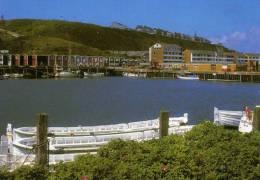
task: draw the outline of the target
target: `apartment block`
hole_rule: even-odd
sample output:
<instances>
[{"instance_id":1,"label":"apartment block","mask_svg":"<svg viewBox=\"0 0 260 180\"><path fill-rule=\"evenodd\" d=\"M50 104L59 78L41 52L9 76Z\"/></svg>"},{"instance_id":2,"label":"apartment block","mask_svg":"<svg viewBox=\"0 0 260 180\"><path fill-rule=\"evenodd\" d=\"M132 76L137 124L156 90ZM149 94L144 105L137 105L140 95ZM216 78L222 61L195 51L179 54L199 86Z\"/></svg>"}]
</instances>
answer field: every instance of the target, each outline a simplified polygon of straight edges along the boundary
<instances>
[{"instance_id":1,"label":"apartment block","mask_svg":"<svg viewBox=\"0 0 260 180\"><path fill-rule=\"evenodd\" d=\"M174 64L178 64L183 63L182 52L182 48L179 46L174 44L156 43L156 44L149 48L149 60L153 67L160 67L169 68L173 66Z\"/></svg>"}]
</instances>

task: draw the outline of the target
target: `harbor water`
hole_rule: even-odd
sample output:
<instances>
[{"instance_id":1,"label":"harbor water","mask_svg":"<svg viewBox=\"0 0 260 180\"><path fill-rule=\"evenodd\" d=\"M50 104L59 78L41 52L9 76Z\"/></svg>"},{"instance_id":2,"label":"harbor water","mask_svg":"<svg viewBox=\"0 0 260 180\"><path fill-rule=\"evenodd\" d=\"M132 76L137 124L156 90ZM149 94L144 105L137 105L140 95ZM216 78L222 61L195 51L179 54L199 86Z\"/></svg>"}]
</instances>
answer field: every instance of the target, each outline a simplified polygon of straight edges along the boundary
<instances>
[{"instance_id":1,"label":"harbor water","mask_svg":"<svg viewBox=\"0 0 260 180\"><path fill-rule=\"evenodd\" d=\"M14 127L29 126L34 126L36 123L36 113L45 112L49 114L49 126L60 126L97 125L146 120L158 117L160 109L165 109L170 111L171 116L180 116L184 113L189 113L189 124L195 124L205 120L213 120L213 113L214 107L227 110L241 110L246 105L253 108L256 105L260 105L260 85L251 83L218 82L210 81L190 81L180 80L142 79L122 77L106 77L102 78L93 79L37 80L8 80L0 81L0 133L4 134L7 123L12 123Z\"/></svg>"}]
</instances>

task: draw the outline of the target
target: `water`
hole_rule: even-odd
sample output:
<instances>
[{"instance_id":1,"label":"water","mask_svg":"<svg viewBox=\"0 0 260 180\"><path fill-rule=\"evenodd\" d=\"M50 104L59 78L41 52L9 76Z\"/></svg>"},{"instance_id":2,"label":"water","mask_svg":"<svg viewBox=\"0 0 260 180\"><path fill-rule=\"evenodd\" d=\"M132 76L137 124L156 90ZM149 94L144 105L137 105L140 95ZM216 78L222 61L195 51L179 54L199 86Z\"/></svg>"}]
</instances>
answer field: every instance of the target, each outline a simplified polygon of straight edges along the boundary
<instances>
[{"instance_id":1,"label":"water","mask_svg":"<svg viewBox=\"0 0 260 180\"><path fill-rule=\"evenodd\" d=\"M213 120L213 108L215 106L221 109L232 110L241 110L245 104L253 107L260 104L260 84L199 81L167 80L154 80L136 79L117 77L111 77L100 79L81 79L59 80L8 80L0 81L0 133L4 134L7 123L12 123L15 127L26 126L33 126L36 122L36 113L41 112L45 112L49 114L49 125L54 126L96 125L136 121L150 119L158 117L160 109L166 109L170 111L171 115L179 116L187 112L189 115L190 124L195 124L201 121L209 119Z\"/></svg>"}]
</instances>

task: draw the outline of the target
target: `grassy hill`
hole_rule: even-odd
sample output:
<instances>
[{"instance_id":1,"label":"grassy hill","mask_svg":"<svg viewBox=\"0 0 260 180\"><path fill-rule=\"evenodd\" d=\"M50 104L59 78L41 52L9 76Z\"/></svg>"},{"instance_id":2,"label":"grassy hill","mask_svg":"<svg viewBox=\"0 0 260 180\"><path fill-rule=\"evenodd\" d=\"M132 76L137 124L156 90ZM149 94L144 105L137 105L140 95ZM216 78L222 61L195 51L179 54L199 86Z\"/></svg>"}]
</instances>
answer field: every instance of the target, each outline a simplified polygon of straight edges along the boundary
<instances>
[{"instance_id":1,"label":"grassy hill","mask_svg":"<svg viewBox=\"0 0 260 180\"><path fill-rule=\"evenodd\" d=\"M16 20L7 20L0 28L8 31L9 33L2 31L0 31L0 49L8 49L13 53L25 53L56 54L68 54L70 48L72 54L91 55L100 55L109 54L108 50L125 51L134 51L147 50L152 45L157 42L172 43L178 44L184 48L211 50L216 50L217 45L214 45L175 38L165 37L158 35L152 35L132 30L113 29L108 27L104 27L91 24L53 20L43 20L21 19ZM11 32L20 36L12 36ZM223 47L224 51L228 49Z\"/></svg>"}]
</instances>

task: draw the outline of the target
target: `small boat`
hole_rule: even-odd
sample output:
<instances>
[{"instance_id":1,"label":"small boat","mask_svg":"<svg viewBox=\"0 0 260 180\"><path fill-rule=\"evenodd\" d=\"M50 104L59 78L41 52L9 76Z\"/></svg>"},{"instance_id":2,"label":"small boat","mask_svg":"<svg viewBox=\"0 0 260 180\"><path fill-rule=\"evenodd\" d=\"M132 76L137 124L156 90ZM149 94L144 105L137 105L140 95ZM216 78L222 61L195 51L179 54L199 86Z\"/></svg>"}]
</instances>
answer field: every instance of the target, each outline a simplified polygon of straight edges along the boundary
<instances>
[{"instance_id":1,"label":"small boat","mask_svg":"<svg viewBox=\"0 0 260 180\"><path fill-rule=\"evenodd\" d=\"M23 78L23 74L15 73L12 74L11 73L9 77L14 79Z\"/></svg>"},{"instance_id":2,"label":"small boat","mask_svg":"<svg viewBox=\"0 0 260 180\"><path fill-rule=\"evenodd\" d=\"M102 73L90 73L84 72L84 77L102 77L106 74Z\"/></svg>"},{"instance_id":3,"label":"small boat","mask_svg":"<svg viewBox=\"0 0 260 180\"><path fill-rule=\"evenodd\" d=\"M74 78L78 76L78 74L70 71L63 71L55 73L55 77L58 78Z\"/></svg>"},{"instance_id":4,"label":"small boat","mask_svg":"<svg viewBox=\"0 0 260 180\"><path fill-rule=\"evenodd\" d=\"M3 74L2 78L3 76L3 79L9 79L10 78L10 74L4 73L6 74Z\"/></svg>"},{"instance_id":5,"label":"small boat","mask_svg":"<svg viewBox=\"0 0 260 180\"><path fill-rule=\"evenodd\" d=\"M41 75L41 78L45 79L50 78L56 77L54 76L56 75L52 73L46 74L48 73L45 73Z\"/></svg>"},{"instance_id":6,"label":"small boat","mask_svg":"<svg viewBox=\"0 0 260 180\"><path fill-rule=\"evenodd\" d=\"M139 75L138 73L138 77L142 78L146 78L147 77L147 73L140 73Z\"/></svg>"},{"instance_id":7,"label":"small boat","mask_svg":"<svg viewBox=\"0 0 260 180\"><path fill-rule=\"evenodd\" d=\"M185 76L177 75L178 80L179 79L186 80L199 80L199 77L196 75L189 75Z\"/></svg>"},{"instance_id":8,"label":"small boat","mask_svg":"<svg viewBox=\"0 0 260 180\"><path fill-rule=\"evenodd\" d=\"M50 127L48 128L48 132L56 136L71 136L73 133L73 136L85 136L93 134L96 135L114 134L123 133L134 132L139 131L150 130L154 129L159 128L159 118L155 119L142 121L139 121L127 123L114 124L110 125L88 126L66 127ZM14 131L19 138L20 138L24 136L30 137L28 136L35 136L36 132L36 127L22 127L18 128L15 128ZM169 127L181 126L181 125L189 123L188 122L188 114L186 113L182 115L184 116L178 117L170 117L169 120Z\"/></svg>"},{"instance_id":9,"label":"small boat","mask_svg":"<svg viewBox=\"0 0 260 180\"><path fill-rule=\"evenodd\" d=\"M138 77L138 74L134 73L129 73L125 72L124 71L123 76L128 77Z\"/></svg>"}]
</instances>

